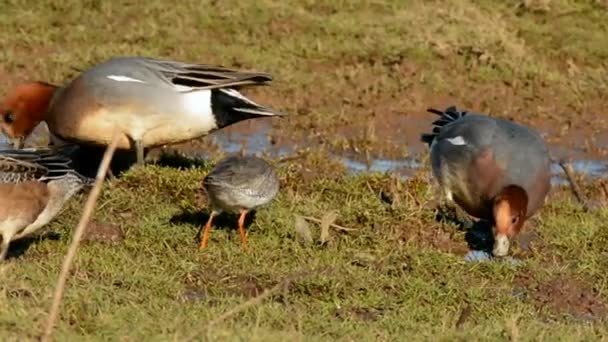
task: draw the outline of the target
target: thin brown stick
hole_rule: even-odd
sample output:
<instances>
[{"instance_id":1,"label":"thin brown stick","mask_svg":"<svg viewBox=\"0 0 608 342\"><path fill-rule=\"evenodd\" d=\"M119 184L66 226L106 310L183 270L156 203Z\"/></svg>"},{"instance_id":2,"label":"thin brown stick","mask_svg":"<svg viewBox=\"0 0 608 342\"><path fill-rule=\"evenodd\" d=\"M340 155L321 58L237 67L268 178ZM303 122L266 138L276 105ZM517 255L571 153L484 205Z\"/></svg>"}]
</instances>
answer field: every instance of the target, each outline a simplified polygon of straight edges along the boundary
<instances>
[{"instance_id":1,"label":"thin brown stick","mask_svg":"<svg viewBox=\"0 0 608 342\"><path fill-rule=\"evenodd\" d=\"M603 195L605 201L608 200L608 184L607 186L606 182L602 181L601 184Z\"/></svg>"},{"instance_id":2,"label":"thin brown stick","mask_svg":"<svg viewBox=\"0 0 608 342\"><path fill-rule=\"evenodd\" d=\"M356 231L359 229L345 227L332 223L330 226L342 231ZM315 222L320 224L322 221L323 220L312 217L308 216L300 216L303 218L307 220Z\"/></svg>"},{"instance_id":3,"label":"thin brown stick","mask_svg":"<svg viewBox=\"0 0 608 342\"><path fill-rule=\"evenodd\" d=\"M584 211L586 212L590 210L590 207L585 197L581 191L574 177L574 171L571 165L563 160L559 160L558 164L563 170L570 185L571 190L573 194L577 200L582 206Z\"/></svg>"},{"instance_id":4,"label":"thin brown stick","mask_svg":"<svg viewBox=\"0 0 608 342\"><path fill-rule=\"evenodd\" d=\"M63 262L62 266L55 289L51 308L41 340L42 342L46 342L51 340L52 333L59 314L59 310L69 272L75 257L76 253L78 247L85 229L90 219L101 190L104 179L120 137L119 133L115 131L111 144L107 147L97 173L95 182L84 207L82 215L73 235L72 241Z\"/></svg>"},{"instance_id":5,"label":"thin brown stick","mask_svg":"<svg viewBox=\"0 0 608 342\"><path fill-rule=\"evenodd\" d=\"M472 311L472 309L470 305L467 305L467 306L463 308L455 325L456 328L458 329L462 329L463 326L470 316Z\"/></svg>"},{"instance_id":6,"label":"thin brown stick","mask_svg":"<svg viewBox=\"0 0 608 342\"><path fill-rule=\"evenodd\" d=\"M306 276L311 273L307 272L305 273L301 273L297 275L291 276L285 279L273 287L264 291L263 293L240 304L236 306L210 321L206 326L205 331L209 331L209 328L239 313L243 312L252 307L261 304L264 300L281 291L286 291L290 284L299 278ZM202 331L198 331L183 341L191 341L199 335Z\"/></svg>"},{"instance_id":7,"label":"thin brown stick","mask_svg":"<svg viewBox=\"0 0 608 342\"><path fill-rule=\"evenodd\" d=\"M300 159L308 155L310 151L306 150L304 151L299 153L295 155L284 157L276 161L278 162L275 163L280 164Z\"/></svg>"},{"instance_id":8,"label":"thin brown stick","mask_svg":"<svg viewBox=\"0 0 608 342\"><path fill-rule=\"evenodd\" d=\"M585 9L583 10L574 10L564 11L560 13L553 15L553 18L558 19L562 17L570 16L575 15L580 15L585 13L586 12L593 11L590 9Z\"/></svg>"}]
</instances>

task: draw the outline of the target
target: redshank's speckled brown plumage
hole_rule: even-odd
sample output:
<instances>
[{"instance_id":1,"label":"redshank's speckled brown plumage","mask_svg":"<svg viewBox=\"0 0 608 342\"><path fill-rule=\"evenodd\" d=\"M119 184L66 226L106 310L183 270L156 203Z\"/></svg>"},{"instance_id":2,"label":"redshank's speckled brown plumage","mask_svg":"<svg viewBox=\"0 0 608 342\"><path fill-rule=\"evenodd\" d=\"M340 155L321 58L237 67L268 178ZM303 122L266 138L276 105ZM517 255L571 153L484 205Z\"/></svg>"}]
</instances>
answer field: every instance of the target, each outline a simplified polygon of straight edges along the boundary
<instances>
[{"instance_id":1,"label":"redshank's speckled brown plumage","mask_svg":"<svg viewBox=\"0 0 608 342\"><path fill-rule=\"evenodd\" d=\"M222 212L240 213L238 224L243 246L247 245L246 233L244 228L245 218L248 212L268 203L276 196L279 190L279 180L273 167L263 159L253 156L232 156L224 159L217 164L204 179L203 186L208 197L211 209L210 215L201 239L201 248L206 247L209 237L213 217Z\"/></svg>"}]
</instances>

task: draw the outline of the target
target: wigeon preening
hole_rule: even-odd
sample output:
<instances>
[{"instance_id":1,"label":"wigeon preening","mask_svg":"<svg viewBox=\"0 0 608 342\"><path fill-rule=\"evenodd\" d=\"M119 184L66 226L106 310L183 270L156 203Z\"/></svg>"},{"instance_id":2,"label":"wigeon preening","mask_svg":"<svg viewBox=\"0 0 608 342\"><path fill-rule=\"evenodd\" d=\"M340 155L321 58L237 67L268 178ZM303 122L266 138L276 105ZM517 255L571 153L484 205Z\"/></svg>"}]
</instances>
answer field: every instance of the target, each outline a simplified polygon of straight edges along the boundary
<instances>
[{"instance_id":1,"label":"wigeon preening","mask_svg":"<svg viewBox=\"0 0 608 342\"><path fill-rule=\"evenodd\" d=\"M10 242L22 238L35 232L51 221L59 212L70 197L85 186L91 185L93 180L84 177L73 170L70 166L71 159L61 154L60 150L41 149L43 150L0 150L0 233L2 237L2 242L0 246L0 261L6 257Z\"/></svg>"},{"instance_id":2,"label":"wigeon preening","mask_svg":"<svg viewBox=\"0 0 608 342\"><path fill-rule=\"evenodd\" d=\"M422 135L421 140L429 145L432 170L448 203L456 203L470 215L491 222L494 227L494 238L493 255L504 256L509 252L510 239L519 233L526 219L530 218L543 204L550 189L550 158L547 147L538 133L526 127L510 121L458 110L453 106L443 111L432 109L427 110L441 117L433 123L434 127L432 133Z\"/></svg>"},{"instance_id":3,"label":"wigeon preening","mask_svg":"<svg viewBox=\"0 0 608 342\"><path fill-rule=\"evenodd\" d=\"M144 149L182 142L201 137L213 131L244 120L260 117L283 116L280 112L259 105L241 94L238 89L247 86L268 84L273 78L267 73L241 71L222 67L140 57L120 57L114 58L90 68L62 87L42 82L35 82L19 85L0 106L0 128L19 148L23 141L42 120L46 122L55 140L102 145L109 145L116 127L122 135L117 148L136 150L138 164L144 164Z\"/></svg>"},{"instance_id":4,"label":"wigeon preening","mask_svg":"<svg viewBox=\"0 0 608 342\"><path fill-rule=\"evenodd\" d=\"M209 238L213 217L223 212L239 213L238 227L243 246L247 247L247 240L244 226L246 216L248 212L268 203L275 197L279 190L279 180L273 167L264 160L254 156L232 156L224 159L215 166L204 179L203 186L209 200L211 212L202 235L200 249L205 248Z\"/></svg>"}]
</instances>

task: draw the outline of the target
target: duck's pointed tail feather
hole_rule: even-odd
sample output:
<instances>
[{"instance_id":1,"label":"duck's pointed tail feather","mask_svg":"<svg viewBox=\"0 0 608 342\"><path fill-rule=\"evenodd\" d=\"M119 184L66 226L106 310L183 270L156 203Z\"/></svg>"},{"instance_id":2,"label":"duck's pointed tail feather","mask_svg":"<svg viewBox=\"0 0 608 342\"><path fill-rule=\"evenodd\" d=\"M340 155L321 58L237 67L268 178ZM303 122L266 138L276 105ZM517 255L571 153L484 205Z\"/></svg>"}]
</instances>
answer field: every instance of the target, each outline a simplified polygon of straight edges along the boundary
<instances>
[{"instance_id":1,"label":"duck's pointed tail feather","mask_svg":"<svg viewBox=\"0 0 608 342\"><path fill-rule=\"evenodd\" d=\"M431 133L426 133L421 135L421 141L429 145L429 147L440 132L443 127L465 116L468 113L465 111L459 111L455 106L451 106L442 111L431 108L427 109L428 112L435 114L440 116L440 118L433 122L433 129Z\"/></svg>"},{"instance_id":2,"label":"duck's pointed tail feather","mask_svg":"<svg viewBox=\"0 0 608 342\"><path fill-rule=\"evenodd\" d=\"M212 91L212 103L214 114L233 116L236 118L243 115L252 117L265 116L284 116L287 114L260 105L249 99L236 90L229 88L223 88Z\"/></svg>"}]
</instances>

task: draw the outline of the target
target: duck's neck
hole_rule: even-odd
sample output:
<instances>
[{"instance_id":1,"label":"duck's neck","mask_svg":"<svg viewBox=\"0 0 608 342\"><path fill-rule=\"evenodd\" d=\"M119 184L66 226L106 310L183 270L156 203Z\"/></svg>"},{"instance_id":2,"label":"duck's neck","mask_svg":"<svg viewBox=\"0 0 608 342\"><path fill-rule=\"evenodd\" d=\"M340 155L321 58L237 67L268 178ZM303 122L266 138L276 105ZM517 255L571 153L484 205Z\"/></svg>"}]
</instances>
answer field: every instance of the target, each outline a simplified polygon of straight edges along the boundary
<instances>
[{"instance_id":1,"label":"duck's neck","mask_svg":"<svg viewBox=\"0 0 608 342\"><path fill-rule=\"evenodd\" d=\"M32 97L33 99L29 104L30 108L29 108L28 112L37 116L35 121L43 121L46 117L46 115L56 92L58 92L61 88L57 86L44 82L38 81L36 84L36 96Z\"/></svg>"}]
</instances>

